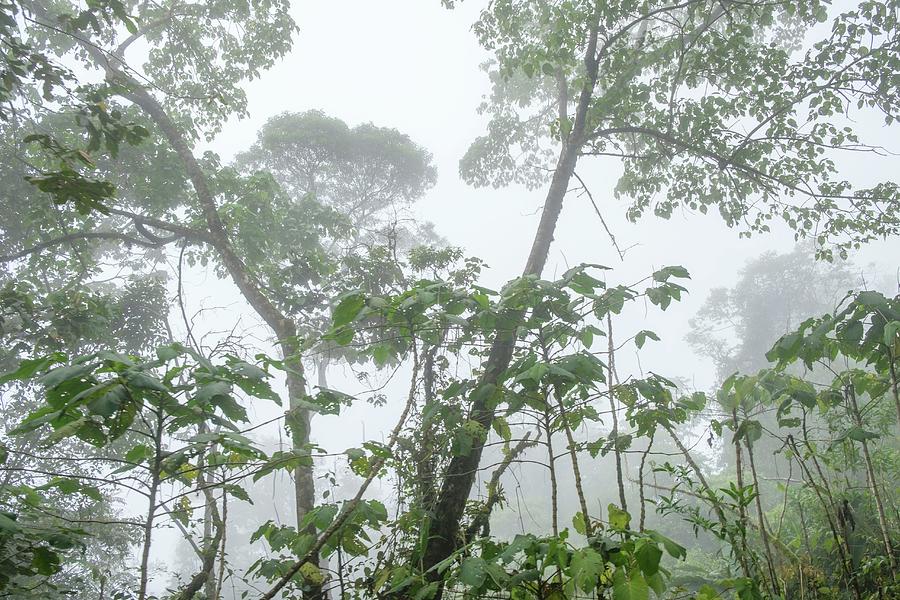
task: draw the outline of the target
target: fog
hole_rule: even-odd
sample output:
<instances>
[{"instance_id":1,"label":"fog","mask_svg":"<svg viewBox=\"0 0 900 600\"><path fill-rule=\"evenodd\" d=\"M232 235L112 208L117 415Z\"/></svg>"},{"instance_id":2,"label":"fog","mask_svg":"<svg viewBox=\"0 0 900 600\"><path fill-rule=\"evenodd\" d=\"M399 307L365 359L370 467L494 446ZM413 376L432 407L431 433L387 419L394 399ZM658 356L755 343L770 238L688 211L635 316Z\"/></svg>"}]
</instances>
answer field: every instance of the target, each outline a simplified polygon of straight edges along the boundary
<instances>
[{"instance_id":1,"label":"fog","mask_svg":"<svg viewBox=\"0 0 900 600\"><path fill-rule=\"evenodd\" d=\"M84 209L86 193L66 196L22 177L50 176L78 161L47 141L41 154L22 139L44 131L74 147L91 139L72 124L79 92L41 100L38 80L7 85L10 107L4 117L2 225L4 369L38 357L55 357L3 380L0 494L0 524L1 596L101 598L581 598L889 598L898 592L897 381L900 268L895 128L884 124L896 108L896 23L885 24L850 67L822 60L813 74L783 66L776 48L794 43L792 59L801 62L857 4L843 1L818 18L818 2L776 3L772 18L754 1L734 15L719 1L613 7L592 3L390 1L229 2L219 10L201 3L111 3L101 21L92 29L41 28L59 16L29 2L13 3L8 30L73 70L73 82L113 82L102 101L148 129L146 138L93 145L79 173L114 182L116 191ZM714 117L684 108L682 142L626 134L602 148L587 130L650 129L665 111L642 107L629 93L672 76L685 107L710 97L751 99ZM523 162L507 168L500 154L471 155L474 142L511 115L532 115L562 78L567 126L583 132L560 140L557 114L536 119L540 143L524 124L508 155ZM849 84L836 87L841 109L814 117L836 128L851 127L865 146L818 141L809 100L846 73ZM590 79L585 52L653 5L672 20L645 14ZM764 230L743 235L755 212L782 201L812 212L813 226L775 216ZM473 178L539 173L539 184L470 185ZM546 216L555 201L563 207L550 228L546 261L533 268ZM552 148L546 167L527 164L531 142ZM744 213L728 223L728 185L741 195ZM566 152L577 140L577 165L557 190ZM759 129L774 136L765 150L744 150ZM668 197L684 200L664 219L651 208ZM128 285L149 275L160 287L127 294ZM635 196L653 198L641 217L628 219ZM532 52L546 71L522 76ZM79 541L54 546L53 526ZM120 386L123 397L95 396L103 386ZM222 90L221 100L197 100L210 88ZM670 75L678 60L697 74ZM129 401L140 404L119 432ZM697 175L714 153L720 167ZM115 6L136 17L135 34ZM289 16L298 28L287 35L280 26ZM483 261L480 270L466 271L468 257ZM879 101L857 111L856 96ZM815 255L837 247L832 262ZM435 253L416 258L420 243Z\"/></svg>"}]
</instances>

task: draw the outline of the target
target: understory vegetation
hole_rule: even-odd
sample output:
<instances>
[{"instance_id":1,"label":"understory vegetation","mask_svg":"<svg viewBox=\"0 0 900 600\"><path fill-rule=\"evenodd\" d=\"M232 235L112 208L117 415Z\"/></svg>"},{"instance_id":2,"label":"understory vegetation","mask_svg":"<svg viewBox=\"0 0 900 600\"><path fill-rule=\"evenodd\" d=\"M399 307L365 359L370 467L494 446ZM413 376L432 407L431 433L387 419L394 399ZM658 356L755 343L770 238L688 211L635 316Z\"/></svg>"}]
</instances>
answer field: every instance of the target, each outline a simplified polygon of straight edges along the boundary
<instances>
[{"instance_id":1,"label":"understory vegetation","mask_svg":"<svg viewBox=\"0 0 900 600\"><path fill-rule=\"evenodd\" d=\"M295 81L280 82L298 109L270 116L252 142L227 159L205 148L250 110L247 90L289 53L300 31L287 0L0 0L0 177L0 599L230 600L384 598L887 600L900 598L900 297L896 280L859 277L858 251L900 234L900 190L892 172L861 176L842 161L847 154L891 155L866 137L866 122L889 128L900 115L900 1L756 0L443 0L447 12L479 4L473 32L486 55L490 90L479 110L485 130L459 159L460 179L477 188L540 190L543 201L522 273L501 286L486 285L486 266L415 210L438 182L434 155L400 130L371 123L352 125L321 110L308 110ZM715 213L737 238L791 235L796 249L731 265L736 280L721 288L691 278L691 265L665 264L636 272L606 220L622 210L637 228L668 218L671 229ZM573 197L589 200L601 223L596 238L619 258L615 264L581 263L548 275L551 246L564 242L558 222ZM692 355L715 366L715 385L696 387L688 374L640 360L650 346L688 353L646 323L669 320L694 286L711 292L685 329ZM339 446L350 428L348 414L363 420L363 437L351 447ZM586 171L601 160L609 187L589 186ZM492 239L501 246L508 223L497 223Z\"/></svg>"}]
</instances>

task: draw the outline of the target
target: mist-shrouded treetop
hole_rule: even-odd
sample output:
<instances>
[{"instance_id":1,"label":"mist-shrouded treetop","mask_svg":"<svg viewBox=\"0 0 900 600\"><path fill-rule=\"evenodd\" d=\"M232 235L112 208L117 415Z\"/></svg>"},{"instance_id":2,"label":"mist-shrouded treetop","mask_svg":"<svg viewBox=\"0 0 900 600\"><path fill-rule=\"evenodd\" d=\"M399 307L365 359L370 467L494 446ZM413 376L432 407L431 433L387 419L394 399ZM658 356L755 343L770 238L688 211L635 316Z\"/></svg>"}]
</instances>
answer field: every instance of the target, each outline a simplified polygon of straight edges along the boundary
<instances>
[{"instance_id":1,"label":"mist-shrouded treetop","mask_svg":"<svg viewBox=\"0 0 900 600\"><path fill-rule=\"evenodd\" d=\"M350 129L341 119L328 116L321 111L308 111L304 113L283 113L268 120L259 132L257 140L251 148L237 157L236 164L241 168L267 171L297 200L308 194L347 218L356 231L355 237L369 237L399 221L409 221L405 211L435 184L437 175L430 153L397 130L364 123Z\"/></svg>"},{"instance_id":2,"label":"mist-shrouded treetop","mask_svg":"<svg viewBox=\"0 0 900 600\"><path fill-rule=\"evenodd\" d=\"M686 339L698 353L713 359L721 380L735 372L752 373L769 365L765 355L774 340L790 331L806 319L832 311L852 288L860 284L860 277L853 272L853 265L841 262L827 263L814 260L812 249L807 245L800 245L792 251L782 254L768 252L749 262L742 269L738 280L732 288L717 287L713 289L691 323L692 329Z\"/></svg>"}]
</instances>

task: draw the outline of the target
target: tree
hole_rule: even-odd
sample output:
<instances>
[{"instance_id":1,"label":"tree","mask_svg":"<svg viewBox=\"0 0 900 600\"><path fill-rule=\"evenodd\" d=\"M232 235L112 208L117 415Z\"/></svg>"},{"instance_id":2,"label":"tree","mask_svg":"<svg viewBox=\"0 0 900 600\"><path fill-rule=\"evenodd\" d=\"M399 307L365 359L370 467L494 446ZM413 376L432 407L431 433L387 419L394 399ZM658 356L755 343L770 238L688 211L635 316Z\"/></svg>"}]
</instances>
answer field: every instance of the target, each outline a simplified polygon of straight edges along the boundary
<instances>
[{"instance_id":1,"label":"tree","mask_svg":"<svg viewBox=\"0 0 900 600\"><path fill-rule=\"evenodd\" d=\"M492 96L485 108L491 115L488 135L478 139L460 164L463 176L476 185L502 185L510 181L538 184L537 167L552 176L524 276L541 274L566 194L580 157L613 154L626 169L615 189L634 200L627 214L635 219L649 209L663 218L680 206L704 211L715 205L729 225L744 225L745 233L768 230L770 219L779 216L802 237L814 233L818 243L833 243L840 250L898 231L896 185L890 182L854 191L849 183L835 179L836 165L825 151L859 147L852 130L839 130L832 122L833 114L865 106L881 111L889 124L895 118L897 49L892 41L897 25L885 3L869 2L832 18L831 33L804 51L792 43L807 28L830 19L824 2L735 3L712 1L632 3L567 2L560 4L511 0L495 3L485 10L475 28L483 45L494 52ZM459 525L482 453L483 441L466 456L455 457L445 476L424 561L426 571L448 558L457 544ZM497 335L481 375L479 390L494 386L510 362L516 335ZM470 409L471 419L487 429L495 415L484 394L474 393ZM820 253L829 257L832 251L824 246Z\"/></svg>"},{"instance_id":2,"label":"tree","mask_svg":"<svg viewBox=\"0 0 900 600\"><path fill-rule=\"evenodd\" d=\"M2 569L10 579L0 582L0 589L17 597L50 597L93 596L132 583L127 562L129 547L140 538L134 524L123 518L114 492L96 484L108 463L114 461L117 449L94 449L74 440L63 440L50 450L45 436L33 433L10 435L30 414L43 406L35 385L6 386L3 392L2 429L0 435L0 503L5 514L16 522L4 530L9 537L0 542L5 556L15 559ZM20 360L39 355L58 353L84 354L102 349L136 353L155 347L164 339L168 305L163 284L157 277L135 278L119 289L94 289L53 279L52 272L36 278L23 273L5 283L0 296L0 328L4 349L1 361L5 371L15 371ZM34 540L30 548L22 540ZM22 546L15 552L16 538Z\"/></svg>"},{"instance_id":3,"label":"tree","mask_svg":"<svg viewBox=\"0 0 900 600\"><path fill-rule=\"evenodd\" d=\"M706 575L683 590L701 599L785 597L891 595L897 579L893 517L897 418L898 302L870 292L855 293L838 312L802 322L768 353L776 368L727 378L715 395L722 412L710 423L708 444L730 432L738 468L712 478L675 430L716 407L703 392L686 395L663 375L618 373L614 356L624 344L660 341L653 331L613 332L613 318L642 300L664 310L684 294L685 268L666 266L625 285L601 265L579 265L552 282L541 278L562 206L583 156L613 154L625 167L617 189L632 199L630 215L714 206L745 235L780 217L802 237L814 232L821 258L897 229L893 182L858 191L839 181L831 151L861 147L833 114L859 98L894 119L896 5L869 1L833 18L831 33L811 46L793 45L803 28L830 18L822 3L686 0L682 3L506 0L489 4L475 30L496 55L489 135L477 141L461 166L474 183L540 182L539 171L556 157L540 222L523 274L496 292L476 284L481 263L452 248L419 248L403 256L390 246L359 251L339 245L341 237L369 243L335 207L349 196L360 207L410 200L430 183L427 154L394 132L362 127L378 153L314 163L318 171L340 166L346 178L314 179L309 166L292 173L293 164L335 155L347 128L319 114L284 117L323 137L268 149L263 136L250 159L271 160L271 175L247 163L225 168L214 154L195 155L194 136L214 132L230 109L242 110L240 83L287 49L292 25L282 3L225 1L209 4L132 5L137 15L97 21L88 36L66 28L50 9L29 4L20 22L61 61L74 60L105 80L101 111L141 126L142 145L96 145L98 179L123 189L115 205L64 192L78 187L57 178L58 199L11 219L4 237L10 334L58 344L45 314L28 320L30 296L48 295L47 305L80 308L67 320L78 357L56 351L24 361L2 381L35 382L36 409L10 435L70 441L79 466L24 482L19 496L0 498L16 515L0 514L0 545L16 552L8 566L40 586L59 569L67 545L30 526L29 491L90 495L94 476L106 487L132 485L148 499L141 519L141 567L131 586L147 599L149 551L158 517L170 514L200 559L199 569L173 592L181 600L222 591L228 499L246 497L244 483L280 470L295 473L296 524L264 523L250 536L270 549L245 575L271 581L261 600L289 593L322 598L332 586L345 595L429 598L457 595L540 598L587 595L625 600L663 594L674 583L664 559L685 560L686 548L645 523L646 488L658 489L656 508L721 541L722 577ZM282 359L206 356L200 349L172 343L123 355L101 346L126 344L108 326L133 327L137 337L159 325L118 319L115 306L135 305L134 316L151 315L140 302L120 303L126 282L102 288L97 280L111 257L131 276L146 275L128 244L159 260L177 243L181 260L206 262L232 281L278 339ZM373 369L408 364L409 386L396 423L383 439L345 450L346 463L361 478L357 491L315 505L309 427L312 412L335 414L357 398L331 389L308 392L301 355L332 348ZM505 500L502 477L534 444L543 445L550 477L550 534L524 533L506 541L490 535L490 515ZM247 438L241 396L276 399L266 382L275 368L287 374L292 448L266 455ZM74 148L91 139L44 108L7 126L8 138L19 143L23 128L42 127L54 135L39 139L35 156L9 143L10 160L23 160L34 177L49 171L54 149ZM617 468L619 503L602 506L585 492L586 462L639 451L637 524L626 508L623 469ZM400 193L374 199L358 182L370 168L379 187L396 183L394 164L380 160L396 142L417 186L399 185ZM646 481L646 464L661 429L671 434L684 465L653 465L661 480ZM766 447L777 447L802 480L789 473L780 497L764 485ZM365 497L373 481L390 475L399 495L395 508ZM824 386L786 371L798 364L832 367L834 378ZM84 443L110 453L99 477L82 469L95 457ZM620 414L609 436L584 436L608 414ZM150 50L139 71L124 60L141 39ZM473 484L482 470L492 469L484 496L472 497ZM571 490L556 478L556 465L571 464ZM496 465L484 464L489 443L503 455ZM317 565L336 557L336 581ZM191 498L201 502L203 518L191 523ZM250 33L242 40L232 35L238 20ZM559 497L571 496L572 515L560 508Z\"/></svg>"},{"instance_id":4,"label":"tree","mask_svg":"<svg viewBox=\"0 0 900 600\"><path fill-rule=\"evenodd\" d=\"M429 154L398 132L367 125L348 130L338 155L326 143L303 140L315 152L326 153L328 161L308 167L320 169L327 183L320 202L286 177L281 177L284 189L267 173L239 171L221 166L213 155L197 159L190 150L195 138L216 133L227 115L244 114L246 101L240 82L255 75L289 49L294 27L284 2L207 4L172 2L165 6L136 6L126 31L98 20L91 31L78 36L53 25L62 17L46 9L30 6L29 34L47 37L60 60L75 60L104 76L110 100L121 103L114 113L133 117L148 135L141 146L116 151L98 166L118 188L117 205L102 207L109 218L99 223L94 213L81 214L40 208L19 226L29 234L21 237L10 231L7 238L13 245L4 262L28 258L32 269L42 251L61 250L86 267L82 278L97 270L98 258L125 245L159 250L172 243L181 243L189 260L213 261L221 275L229 275L249 304L272 330L290 367L287 372L290 407L287 420L296 448L310 450L310 411L303 407L307 392L301 359L302 341L319 327L329 298L353 286L352 271L365 272L363 252L355 252L353 261L326 251L326 245L374 224L373 217L417 199L435 180ZM311 465L303 461L295 475L298 525L315 504ZM284 166L283 149L264 145L264 135L253 153L261 165ZM149 43L153 49L138 69L127 58L138 39ZM252 23L253 35L234 36L231 22ZM41 122L58 130L67 131L52 114ZM352 228L336 209L356 212ZM324 381L324 362L320 364L320 381ZM389 255L380 259L383 264L396 258ZM356 201L341 205L353 193ZM388 218L376 227L389 228Z\"/></svg>"},{"instance_id":5,"label":"tree","mask_svg":"<svg viewBox=\"0 0 900 600\"><path fill-rule=\"evenodd\" d=\"M293 198L301 198L308 194L347 218L352 226L353 237L344 244L398 235L384 229L397 227L402 211L421 197L436 182L436 169L432 166L430 154L397 130L362 124L351 129L342 121L316 110L303 113L284 113L271 118L260 131L256 143L247 151L237 157L237 165L270 173ZM420 245L416 243L404 240L403 246Z\"/></svg>"},{"instance_id":6,"label":"tree","mask_svg":"<svg viewBox=\"0 0 900 600\"><path fill-rule=\"evenodd\" d=\"M826 263L814 260L812 250L804 246L798 246L791 252L781 255L769 251L745 265L736 284L730 289L714 288L690 325L692 330L686 338L696 352L713 359L721 380L737 371L749 373L766 367L765 354L773 340L788 332L806 318L829 311L835 307L847 292L858 284L849 263Z\"/></svg>"}]
</instances>

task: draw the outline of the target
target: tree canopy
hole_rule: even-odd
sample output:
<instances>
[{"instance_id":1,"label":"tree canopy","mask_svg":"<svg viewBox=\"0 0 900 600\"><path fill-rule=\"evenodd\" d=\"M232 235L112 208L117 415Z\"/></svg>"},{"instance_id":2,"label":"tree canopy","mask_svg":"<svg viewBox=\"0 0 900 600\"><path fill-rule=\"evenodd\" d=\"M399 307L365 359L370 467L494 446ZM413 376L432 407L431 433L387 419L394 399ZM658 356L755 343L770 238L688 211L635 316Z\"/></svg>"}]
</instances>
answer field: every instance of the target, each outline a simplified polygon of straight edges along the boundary
<instances>
[{"instance_id":1,"label":"tree canopy","mask_svg":"<svg viewBox=\"0 0 900 600\"><path fill-rule=\"evenodd\" d=\"M253 142L230 161L202 147L249 112L248 86L290 52L299 27L286 0L11 2L0 2L0 177L0 507L0 597L200 600L297 598L711 600L880 600L900 596L898 490L900 411L900 296L862 281L842 259L871 241L898 236L900 198L890 172L875 183L852 181L839 158L846 152L890 153L862 139L860 120L894 123L898 104L900 2L867 0L835 6L824 0L493 0L482 7L473 32L486 53L491 91L481 107L487 129L459 160L460 177L474 187L521 185L546 194L522 273L496 289L484 285L482 260L443 240L413 209L438 183L432 153L396 128L346 121L301 103L265 121ZM688 267L666 262L635 273L623 265L577 264L551 277L544 274L562 211L575 191L586 193L600 217L620 208L592 192L580 174L594 157L616 161L610 191L630 219L716 210L740 238L786 228L801 244L790 254L765 253L738 271L733 287L716 287L691 323L687 342L718 367L716 384L697 390L667 362L641 363L654 345L672 356L680 347L651 329L654 319L671 319L695 282ZM214 275L258 325L244 336L231 312L208 306L214 292L187 287ZM351 414L377 428L349 447L338 447Z\"/></svg>"}]
</instances>

